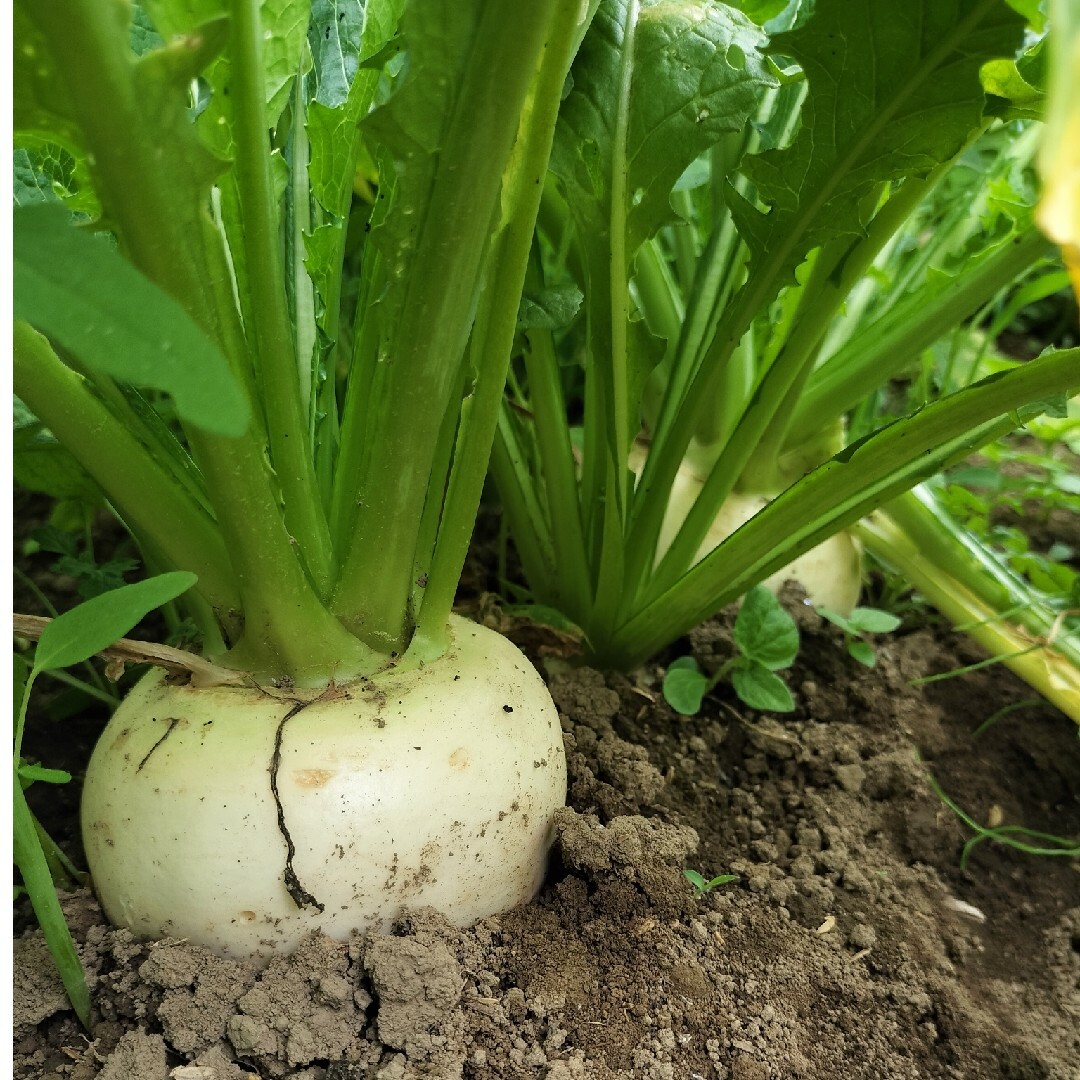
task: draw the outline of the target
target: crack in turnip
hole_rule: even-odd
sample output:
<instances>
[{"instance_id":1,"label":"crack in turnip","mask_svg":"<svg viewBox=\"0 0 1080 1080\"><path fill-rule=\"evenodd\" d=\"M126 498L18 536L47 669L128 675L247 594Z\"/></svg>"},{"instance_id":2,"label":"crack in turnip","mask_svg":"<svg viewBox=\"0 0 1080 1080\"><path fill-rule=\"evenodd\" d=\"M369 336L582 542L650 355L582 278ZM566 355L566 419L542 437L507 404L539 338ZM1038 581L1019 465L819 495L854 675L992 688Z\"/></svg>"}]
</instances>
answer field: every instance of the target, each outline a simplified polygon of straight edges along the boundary
<instances>
[{"instance_id":1,"label":"crack in turnip","mask_svg":"<svg viewBox=\"0 0 1080 1080\"><path fill-rule=\"evenodd\" d=\"M136 773L141 772L149 759L171 733L179 722L179 718L168 718L168 729L163 733L146 754L140 762L136 769Z\"/></svg>"},{"instance_id":2,"label":"crack in turnip","mask_svg":"<svg viewBox=\"0 0 1080 1080\"><path fill-rule=\"evenodd\" d=\"M284 725L312 702L297 702L281 720L276 730L274 750L270 766L270 784L276 807L278 827L287 847L287 854L283 877L284 883L290 896L298 908L313 907L321 913L326 909L318 900L301 885L293 867L293 861L296 849L285 821L284 813L278 789L277 779L281 761L281 748Z\"/></svg>"}]
</instances>

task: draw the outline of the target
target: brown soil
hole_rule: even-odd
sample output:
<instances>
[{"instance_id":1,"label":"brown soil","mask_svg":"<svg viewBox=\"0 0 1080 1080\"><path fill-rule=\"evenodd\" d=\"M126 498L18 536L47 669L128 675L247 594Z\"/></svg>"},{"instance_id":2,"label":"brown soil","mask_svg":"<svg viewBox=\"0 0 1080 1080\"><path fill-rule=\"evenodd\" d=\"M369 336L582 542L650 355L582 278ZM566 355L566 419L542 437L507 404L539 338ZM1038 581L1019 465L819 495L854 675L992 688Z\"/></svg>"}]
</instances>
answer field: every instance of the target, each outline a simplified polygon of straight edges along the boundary
<instances>
[{"instance_id":1,"label":"brown soil","mask_svg":"<svg viewBox=\"0 0 1080 1080\"><path fill-rule=\"evenodd\" d=\"M977 737L973 729L1005 706L1033 695L999 667L915 688L909 680L977 659L962 640L925 626L882 640L873 672L850 661L835 630L796 606L805 644L789 680L800 704L790 719L753 714L719 690L695 719L676 717L659 696L659 666L626 678L549 661L551 690L562 714L570 776L570 808L560 814L550 874L536 903L461 932L424 910L410 914L392 936L358 936L347 945L313 937L294 955L259 973L180 942L142 943L104 925L89 894L74 894L66 904L92 980L95 1022L87 1035L68 1011L36 931L15 940L15 1077L78 1080L278 1080L532 1080L806 1080L850 1078L989 1080L1076 1080L1080 1075L1080 877L1075 859L1029 857L999 845L981 844L961 871L958 857L969 832L928 787L927 772L976 820L995 818L1066 836L1080 835L1080 757L1075 724L1039 702L1007 714ZM707 669L731 653L730 623L718 618L692 635L689 645ZM737 872L739 881L697 899L681 871Z\"/></svg>"}]
</instances>

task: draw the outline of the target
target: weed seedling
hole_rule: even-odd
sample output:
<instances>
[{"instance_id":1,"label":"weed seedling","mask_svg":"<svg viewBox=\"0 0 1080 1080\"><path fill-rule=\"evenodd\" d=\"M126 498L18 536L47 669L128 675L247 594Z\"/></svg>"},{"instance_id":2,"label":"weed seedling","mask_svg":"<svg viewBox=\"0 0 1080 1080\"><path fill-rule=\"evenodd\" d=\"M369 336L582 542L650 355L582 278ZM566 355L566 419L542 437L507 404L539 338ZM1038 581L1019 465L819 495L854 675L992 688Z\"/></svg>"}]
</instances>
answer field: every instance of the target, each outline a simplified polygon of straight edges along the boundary
<instances>
[{"instance_id":1,"label":"weed seedling","mask_svg":"<svg viewBox=\"0 0 1080 1080\"><path fill-rule=\"evenodd\" d=\"M26 762L21 755L28 698L38 675L82 663L123 636L151 611L186 591L196 581L193 573L173 572L104 593L52 620L41 635L31 667L17 654L14 677L15 696L13 813L14 825L14 859L73 1008L83 1023L89 1023L90 1001L83 971L52 884L59 878L78 876L53 841L45 833L29 808L24 792L33 782L66 783L72 778L65 772Z\"/></svg>"},{"instance_id":2,"label":"weed seedling","mask_svg":"<svg viewBox=\"0 0 1080 1080\"><path fill-rule=\"evenodd\" d=\"M896 615L875 608L863 607L855 607L847 617L826 607L817 607L817 611L820 616L842 629L844 633L847 651L855 660L867 667L873 668L877 661L876 654L871 643L864 638L867 633L888 633L897 629L901 621Z\"/></svg>"},{"instance_id":3,"label":"weed seedling","mask_svg":"<svg viewBox=\"0 0 1080 1080\"><path fill-rule=\"evenodd\" d=\"M711 677L704 675L693 657L682 657L670 664L663 683L663 694L670 706L682 715L695 715L699 710L704 696L728 676L738 697L751 708L774 712L791 712L795 707L789 688L775 672L791 667L799 648L799 634L795 623L768 588L758 585L747 594L735 622L733 636L739 655L731 658Z\"/></svg>"},{"instance_id":4,"label":"weed seedling","mask_svg":"<svg viewBox=\"0 0 1080 1080\"><path fill-rule=\"evenodd\" d=\"M694 888L698 899L715 888L738 880L738 874L722 874L707 880L699 871L684 868L683 875Z\"/></svg>"},{"instance_id":5,"label":"weed seedling","mask_svg":"<svg viewBox=\"0 0 1080 1080\"><path fill-rule=\"evenodd\" d=\"M1080 843L1075 839L1037 831L1020 825L1002 824L992 827L984 826L969 815L950 798L933 776L927 773L927 781L940 800L965 825L975 833L965 842L960 859L960 869L965 870L974 847L985 841L993 841L1030 855L1043 856L1062 856L1075 859L1080 857Z\"/></svg>"}]
</instances>

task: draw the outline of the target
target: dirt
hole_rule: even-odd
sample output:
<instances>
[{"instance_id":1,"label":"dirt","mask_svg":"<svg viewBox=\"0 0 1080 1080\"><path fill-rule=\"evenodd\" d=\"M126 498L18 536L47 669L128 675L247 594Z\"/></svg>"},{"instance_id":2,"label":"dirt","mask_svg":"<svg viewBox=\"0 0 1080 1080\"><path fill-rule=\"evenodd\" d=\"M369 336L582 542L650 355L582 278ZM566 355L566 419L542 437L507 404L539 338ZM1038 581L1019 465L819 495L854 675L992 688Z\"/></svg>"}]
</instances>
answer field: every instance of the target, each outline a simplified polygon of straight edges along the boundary
<instances>
[{"instance_id":1,"label":"dirt","mask_svg":"<svg viewBox=\"0 0 1080 1080\"><path fill-rule=\"evenodd\" d=\"M974 731L1005 706L1031 700L1033 693L998 666L917 687L911 681L979 658L960 637L923 624L878 641L878 667L865 670L848 657L838 632L795 603L804 645L789 679L799 707L789 718L752 713L721 688L707 699L699 717L680 718L662 701L659 664L624 677L543 659L562 719L571 780L546 883L534 904L460 931L430 911L412 912L391 935L358 935L345 944L317 937L260 972L180 942L143 943L105 925L89 893L75 893L65 901L91 980L95 1009L90 1032L78 1028L34 930L15 940L15 1077L19 1080L240 1080L245 1077L304 1080L810 1080L854 1077L893 1080L1078 1080L1080 1076L1080 876L1076 860L1025 855L997 844L981 844L959 865L968 830L932 791L928 774L976 821L1001 820L1065 836L1080 835L1080 756L1076 726L1049 706L1034 701ZM731 654L730 620L706 623L664 659L692 650L707 671ZM681 872L736 873L739 880L698 897Z\"/></svg>"}]
</instances>

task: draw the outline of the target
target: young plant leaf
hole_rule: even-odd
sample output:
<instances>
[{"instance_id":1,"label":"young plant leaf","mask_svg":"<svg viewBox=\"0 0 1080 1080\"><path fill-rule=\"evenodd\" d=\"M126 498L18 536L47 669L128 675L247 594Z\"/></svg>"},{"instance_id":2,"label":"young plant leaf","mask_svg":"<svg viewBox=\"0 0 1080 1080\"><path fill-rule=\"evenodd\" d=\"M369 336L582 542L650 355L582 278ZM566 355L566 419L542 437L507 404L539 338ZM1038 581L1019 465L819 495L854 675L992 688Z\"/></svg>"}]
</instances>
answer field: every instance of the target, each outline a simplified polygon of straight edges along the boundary
<instances>
[{"instance_id":1,"label":"young plant leaf","mask_svg":"<svg viewBox=\"0 0 1080 1080\"><path fill-rule=\"evenodd\" d=\"M872 668L876 666L877 660L876 654L872 646L867 642L859 638L850 638L847 643L848 652L855 660L867 667Z\"/></svg>"},{"instance_id":2,"label":"young plant leaf","mask_svg":"<svg viewBox=\"0 0 1080 1080\"><path fill-rule=\"evenodd\" d=\"M889 633L898 628L901 622L900 618L888 612L873 608L857 607L851 611L850 622L859 632L880 633Z\"/></svg>"},{"instance_id":3,"label":"young plant leaf","mask_svg":"<svg viewBox=\"0 0 1080 1080\"><path fill-rule=\"evenodd\" d=\"M706 883L704 876L700 872L690 869L683 869L683 875L698 892L704 892Z\"/></svg>"},{"instance_id":4,"label":"young plant leaf","mask_svg":"<svg viewBox=\"0 0 1080 1080\"><path fill-rule=\"evenodd\" d=\"M688 716L696 715L700 709L703 698L709 687L709 680L700 670L694 657L680 657L669 666L664 678L662 687L664 698L673 709L680 714Z\"/></svg>"},{"instance_id":5,"label":"young plant leaf","mask_svg":"<svg viewBox=\"0 0 1080 1080\"><path fill-rule=\"evenodd\" d=\"M799 634L795 623L772 593L764 585L757 585L748 592L736 619L733 634L735 642L744 656L773 671L789 667L796 657L799 646Z\"/></svg>"},{"instance_id":6,"label":"young plant leaf","mask_svg":"<svg viewBox=\"0 0 1080 1080\"><path fill-rule=\"evenodd\" d=\"M826 607L823 606L816 608L817 613L827 621L835 625L845 631L845 633L854 634L858 633L859 628L852 620L838 612Z\"/></svg>"},{"instance_id":7,"label":"young plant leaf","mask_svg":"<svg viewBox=\"0 0 1080 1080\"><path fill-rule=\"evenodd\" d=\"M741 700L750 707L763 711L776 712L791 712L794 708L794 700L788 687L780 678L762 664L754 660L734 669L731 676L734 689Z\"/></svg>"},{"instance_id":8,"label":"young plant leaf","mask_svg":"<svg viewBox=\"0 0 1080 1080\"><path fill-rule=\"evenodd\" d=\"M55 891L49 866L21 785L16 776L13 788L14 805L13 809L14 831L13 854L50 952L57 965L70 1002L83 1025L88 1027L90 1019L90 997L80 959L74 945Z\"/></svg>"},{"instance_id":9,"label":"young plant leaf","mask_svg":"<svg viewBox=\"0 0 1080 1080\"><path fill-rule=\"evenodd\" d=\"M56 339L89 367L119 380L171 393L181 419L220 435L238 435L245 430L249 417L248 403L221 350L203 334L180 305L135 269L107 244L69 225L67 212L56 205L41 204L14 211L14 314Z\"/></svg>"},{"instance_id":10,"label":"young plant leaf","mask_svg":"<svg viewBox=\"0 0 1080 1080\"><path fill-rule=\"evenodd\" d=\"M35 782L42 782L56 784L65 784L70 782L72 778L71 774L67 771L45 767L39 764L29 764L24 762L19 764L17 772L24 788Z\"/></svg>"},{"instance_id":11,"label":"young plant leaf","mask_svg":"<svg viewBox=\"0 0 1080 1080\"><path fill-rule=\"evenodd\" d=\"M578 313L584 298L580 290L575 285L561 285L547 288L541 291L533 293L527 292L522 295L518 315L518 329L539 329L558 330L570 325Z\"/></svg>"},{"instance_id":12,"label":"young plant leaf","mask_svg":"<svg viewBox=\"0 0 1080 1080\"><path fill-rule=\"evenodd\" d=\"M684 869L683 874L699 895L703 895L717 887L738 880L738 874L721 874L707 880L701 872L691 869Z\"/></svg>"},{"instance_id":13,"label":"young plant leaf","mask_svg":"<svg viewBox=\"0 0 1080 1080\"><path fill-rule=\"evenodd\" d=\"M196 575L183 571L177 571L158 576L108 592L85 602L51 621L43 631L36 650L34 672L59 669L84 661L125 635L149 612L184 593L197 582Z\"/></svg>"}]
</instances>

